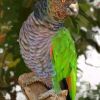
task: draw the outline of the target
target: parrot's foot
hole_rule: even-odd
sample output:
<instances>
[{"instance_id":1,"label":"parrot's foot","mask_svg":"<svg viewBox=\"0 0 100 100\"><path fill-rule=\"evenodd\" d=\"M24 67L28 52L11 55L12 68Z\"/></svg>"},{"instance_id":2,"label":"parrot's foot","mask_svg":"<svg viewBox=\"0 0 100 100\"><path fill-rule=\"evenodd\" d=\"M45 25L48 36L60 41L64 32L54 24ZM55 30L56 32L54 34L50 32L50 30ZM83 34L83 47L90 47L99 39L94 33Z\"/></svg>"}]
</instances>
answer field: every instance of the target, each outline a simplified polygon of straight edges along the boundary
<instances>
[{"instance_id":1,"label":"parrot's foot","mask_svg":"<svg viewBox=\"0 0 100 100\"><path fill-rule=\"evenodd\" d=\"M45 99L51 96L55 96L56 94L54 90L52 90L54 89L50 90L40 95L38 99L41 100Z\"/></svg>"},{"instance_id":2,"label":"parrot's foot","mask_svg":"<svg viewBox=\"0 0 100 100\"><path fill-rule=\"evenodd\" d=\"M68 94L68 90L63 90L58 94L57 95L53 89L50 90L40 95L38 99L41 100L45 100L45 99L50 97L52 100L67 100L63 98L67 98L66 97Z\"/></svg>"}]
</instances>

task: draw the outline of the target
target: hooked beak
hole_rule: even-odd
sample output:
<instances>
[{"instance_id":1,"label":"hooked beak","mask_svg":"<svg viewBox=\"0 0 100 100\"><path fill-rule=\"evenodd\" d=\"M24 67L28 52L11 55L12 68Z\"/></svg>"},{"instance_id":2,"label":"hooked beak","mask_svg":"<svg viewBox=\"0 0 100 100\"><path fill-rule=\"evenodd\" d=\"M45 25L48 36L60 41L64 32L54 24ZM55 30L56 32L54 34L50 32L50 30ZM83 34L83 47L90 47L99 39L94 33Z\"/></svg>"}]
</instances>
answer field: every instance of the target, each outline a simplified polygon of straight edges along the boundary
<instances>
[{"instance_id":1,"label":"hooked beak","mask_svg":"<svg viewBox=\"0 0 100 100\"><path fill-rule=\"evenodd\" d=\"M72 15L77 16L79 11L79 9L78 2L74 3L70 5L69 5L68 9L69 7L69 14Z\"/></svg>"}]
</instances>

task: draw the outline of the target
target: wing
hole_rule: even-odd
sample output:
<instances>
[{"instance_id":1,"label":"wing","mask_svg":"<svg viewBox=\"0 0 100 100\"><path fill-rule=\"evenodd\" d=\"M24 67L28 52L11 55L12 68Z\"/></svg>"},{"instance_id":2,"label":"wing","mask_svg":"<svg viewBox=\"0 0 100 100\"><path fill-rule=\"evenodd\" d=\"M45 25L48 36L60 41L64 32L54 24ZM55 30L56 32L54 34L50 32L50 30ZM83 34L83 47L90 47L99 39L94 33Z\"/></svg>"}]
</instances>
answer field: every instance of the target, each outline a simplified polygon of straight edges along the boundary
<instances>
[{"instance_id":1,"label":"wing","mask_svg":"<svg viewBox=\"0 0 100 100\"><path fill-rule=\"evenodd\" d=\"M69 90L71 97L75 95L76 93L75 94L76 89L72 89L73 87L76 88L76 66L77 62L76 64L77 60L76 60L77 58L75 48L74 42L71 36L69 31L65 28L61 28L52 39L52 62L54 71L53 80L54 89L57 91L61 90L58 88L60 88L59 84L62 79L67 78L66 80L67 80Z\"/></svg>"}]
</instances>

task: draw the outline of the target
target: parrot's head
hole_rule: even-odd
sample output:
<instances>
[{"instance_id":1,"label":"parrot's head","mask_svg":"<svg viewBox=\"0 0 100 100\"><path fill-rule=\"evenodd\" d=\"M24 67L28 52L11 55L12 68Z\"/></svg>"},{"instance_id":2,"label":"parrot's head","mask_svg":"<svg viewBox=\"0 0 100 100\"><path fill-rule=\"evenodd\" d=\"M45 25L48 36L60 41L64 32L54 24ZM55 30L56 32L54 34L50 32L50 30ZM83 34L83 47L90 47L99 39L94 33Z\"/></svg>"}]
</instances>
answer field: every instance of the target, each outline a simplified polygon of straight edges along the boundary
<instances>
[{"instance_id":1,"label":"parrot's head","mask_svg":"<svg viewBox=\"0 0 100 100\"><path fill-rule=\"evenodd\" d=\"M61 20L65 19L67 16L77 16L79 9L78 3L77 0L49 0L51 1L50 3L49 10L51 15L52 13L52 17L54 17L54 19Z\"/></svg>"}]
</instances>

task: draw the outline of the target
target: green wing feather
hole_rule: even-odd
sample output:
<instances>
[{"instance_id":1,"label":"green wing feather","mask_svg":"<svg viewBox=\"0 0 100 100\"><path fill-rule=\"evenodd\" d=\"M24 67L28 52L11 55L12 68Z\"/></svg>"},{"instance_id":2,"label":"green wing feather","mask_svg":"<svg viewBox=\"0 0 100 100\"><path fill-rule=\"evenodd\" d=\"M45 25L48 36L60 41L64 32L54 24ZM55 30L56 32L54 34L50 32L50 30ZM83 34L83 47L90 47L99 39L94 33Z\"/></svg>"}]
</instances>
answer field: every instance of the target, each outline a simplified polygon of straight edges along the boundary
<instances>
[{"instance_id":1,"label":"green wing feather","mask_svg":"<svg viewBox=\"0 0 100 100\"><path fill-rule=\"evenodd\" d=\"M76 84L76 71L77 61L77 57L76 53L75 46L74 42L71 36L69 31L65 28L62 28L58 30L58 31L52 39L52 61L54 72L52 79L53 85L53 87L57 94L58 93L59 93L61 89L60 86L60 81L63 79L68 77L69 75L71 78L71 83L70 85L71 87L69 91L71 96L71 98L74 98L71 100L75 100Z\"/></svg>"}]
</instances>

